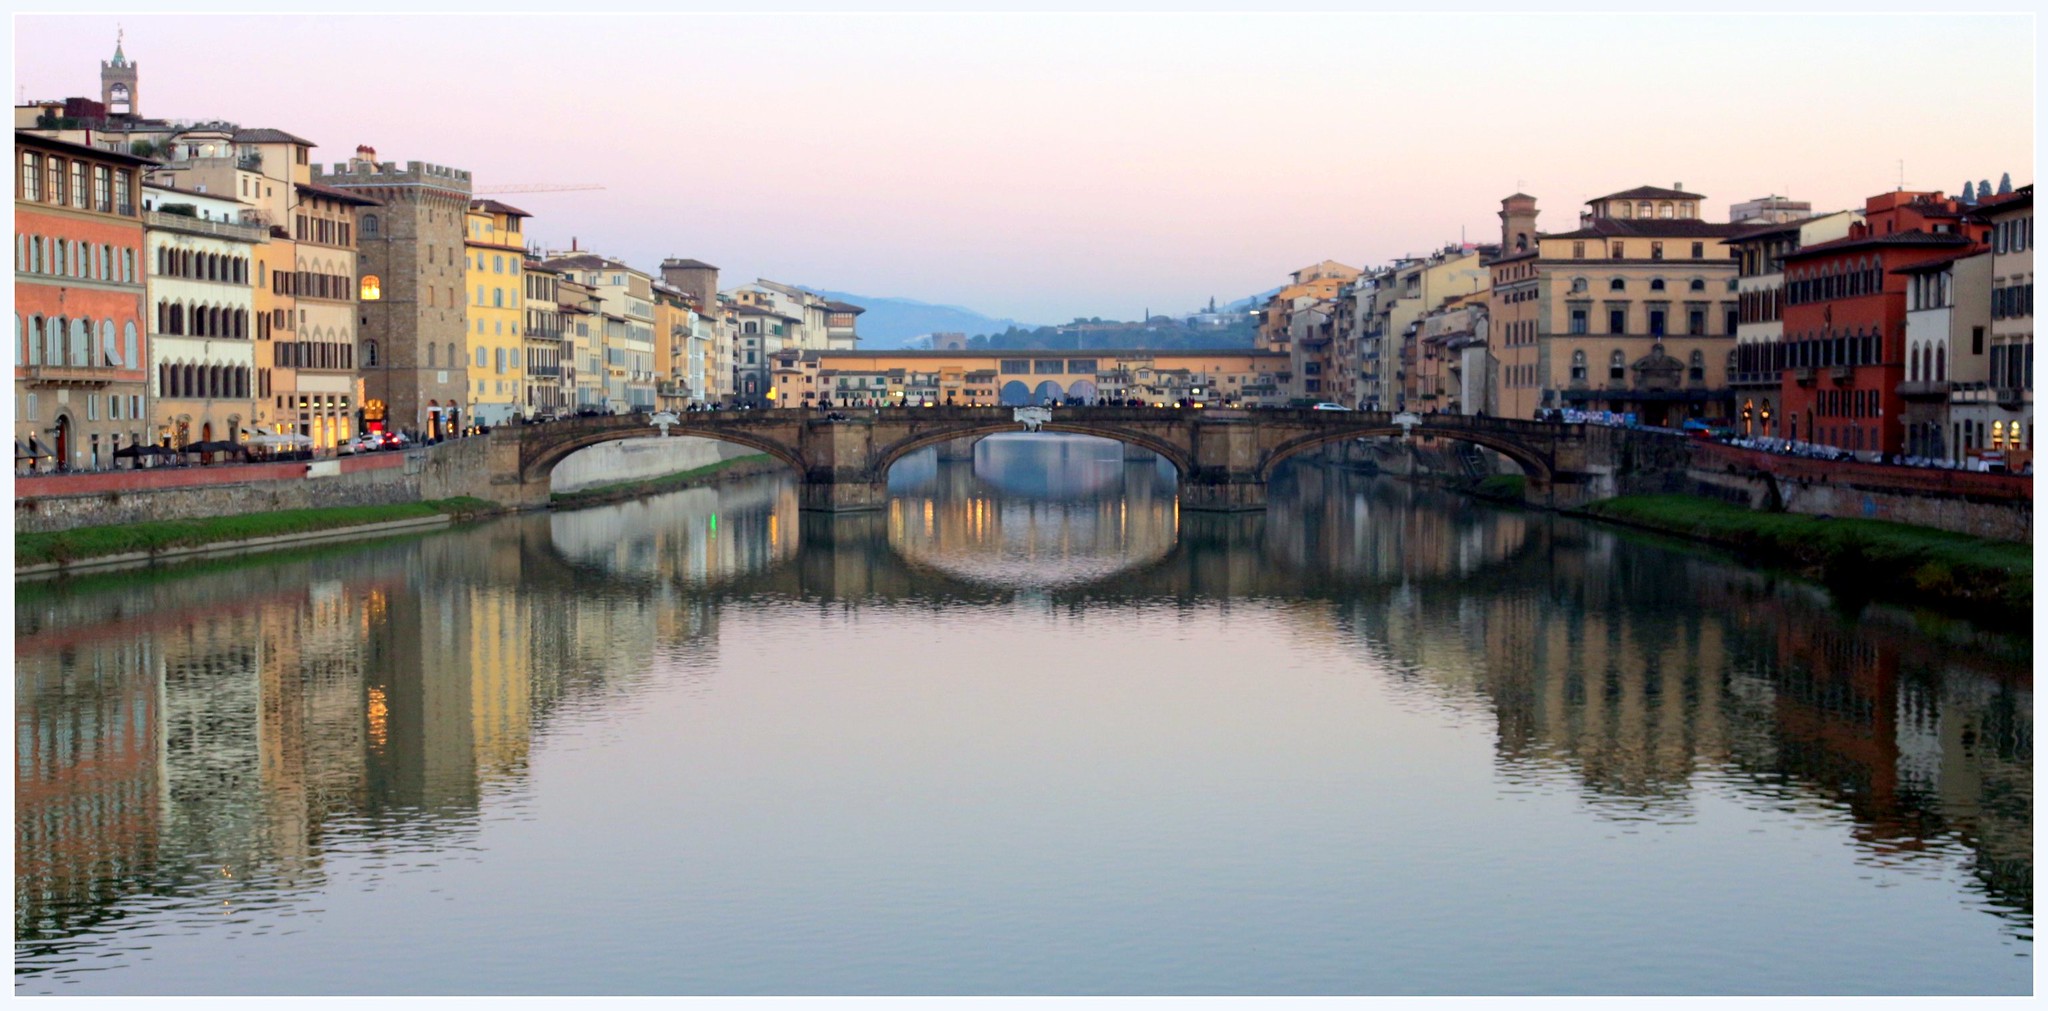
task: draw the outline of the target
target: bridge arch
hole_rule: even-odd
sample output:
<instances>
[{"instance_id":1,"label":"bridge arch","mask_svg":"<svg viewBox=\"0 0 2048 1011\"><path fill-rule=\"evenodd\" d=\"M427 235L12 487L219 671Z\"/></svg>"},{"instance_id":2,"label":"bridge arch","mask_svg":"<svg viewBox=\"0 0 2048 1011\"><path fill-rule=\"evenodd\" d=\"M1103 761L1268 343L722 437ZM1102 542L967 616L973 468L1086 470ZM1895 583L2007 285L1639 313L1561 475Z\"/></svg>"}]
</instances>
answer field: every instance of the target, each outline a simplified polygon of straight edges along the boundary
<instances>
[{"instance_id":1,"label":"bridge arch","mask_svg":"<svg viewBox=\"0 0 2048 1011\"><path fill-rule=\"evenodd\" d=\"M540 441L533 452L521 459L519 469L522 483L549 482L555 466L577 451L606 443L631 439L658 438L661 434L643 420L634 424L562 433L562 438ZM693 426L686 422L670 426L669 435L673 437L689 436L739 445L758 450L787 464L801 477L807 466L793 447L769 433L755 433L742 428L722 426Z\"/></svg>"},{"instance_id":2,"label":"bridge arch","mask_svg":"<svg viewBox=\"0 0 2048 1011\"><path fill-rule=\"evenodd\" d=\"M1194 463L1186 449L1147 434L1111 425L1059 421L1057 414L1054 420L1041 425L1040 431L1093 436L1147 449L1167 459L1174 467L1178 477L1184 480L1194 471ZM904 457L919 450L960 438L975 438L997 434L1013 434L1021 431L1015 421L1008 421L919 434L888 444L875 447L873 466L876 480L884 479L890 466Z\"/></svg>"},{"instance_id":3,"label":"bridge arch","mask_svg":"<svg viewBox=\"0 0 2048 1011\"><path fill-rule=\"evenodd\" d=\"M1547 487L1553 479L1554 468L1548 455L1511 436L1485 431L1420 426L1417 433L1453 440L1466 442L1492 449L1517 463L1535 487ZM1304 452L1335 442L1354 439L1405 435L1402 428L1388 424L1339 428L1335 430L1299 435L1281 442L1265 455L1257 470L1259 481L1270 480L1273 470L1281 463Z\"/></svg>"}]
</instances>

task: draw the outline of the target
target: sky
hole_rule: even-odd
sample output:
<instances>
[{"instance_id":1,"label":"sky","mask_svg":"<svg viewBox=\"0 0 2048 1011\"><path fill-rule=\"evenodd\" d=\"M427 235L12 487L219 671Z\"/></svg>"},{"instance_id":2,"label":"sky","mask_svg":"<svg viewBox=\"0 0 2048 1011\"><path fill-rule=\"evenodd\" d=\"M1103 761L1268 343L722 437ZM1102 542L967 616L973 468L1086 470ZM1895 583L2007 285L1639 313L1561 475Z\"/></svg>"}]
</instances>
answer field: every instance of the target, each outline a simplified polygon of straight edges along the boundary
<instances>
[{"instance_id":1,"label":"sky","mask_svg":"<svg viewBox=\"0 0 2048 1011\"><path fill-rule=\"evenodd\" d=\"M2035 24L2027 15L1940 16L1937 38L1926 15L856 14L16 16L16 100L99 95L97 70L123 29L143 115L281 128L319 143L314 158L332 164L368 143L383 161L422 160L472 170L477 186L597 182L604 190L504 196L530 213L529 241L594 249L650 269L671 255L720 265L722 287L761 277L820 288L946 303L1034 323L1188 310L1279 286L1292 269L1328 258L1363 267L1459 241L1497 241L1499 199L1520 189L1539 198L1541 230L1569 230L1585 199L1642 184L1704 193L1709 220L1725 220L1729 204L1775 192L1836 210L1900 185L1955 193L1966 180L2032 182Z\"/></svg>"}]
</instances>

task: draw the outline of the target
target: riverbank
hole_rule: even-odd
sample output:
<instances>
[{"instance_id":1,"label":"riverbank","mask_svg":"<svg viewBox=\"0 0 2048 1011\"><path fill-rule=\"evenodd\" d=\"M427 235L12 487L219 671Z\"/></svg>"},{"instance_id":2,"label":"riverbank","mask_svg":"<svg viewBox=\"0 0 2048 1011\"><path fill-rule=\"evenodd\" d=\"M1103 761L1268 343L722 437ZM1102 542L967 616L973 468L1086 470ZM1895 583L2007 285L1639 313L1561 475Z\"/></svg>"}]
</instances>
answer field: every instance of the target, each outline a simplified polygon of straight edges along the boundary
<instances>
[{"instance_id":1,"label":"riverbank","mask_svg":"<svg viewBox=\"0 0 2048 1011\"><path fill-rule=\"evenodd\" d=\"M75 569L155 562L219 551L256 550L324 538L398 532L504 512L493 503L470 497L407 503L304 509L195 519L165 520L80 528L54 532L17 532L15 536L15 571L17 578Z\"/></svg>"},{"instance_id":2,"label":"riverbank","mask_svg":"<svg viewBox=\"0 0 2048 1011\"><path fill-rule=\"evenodd\" d=\"M1570 513L1663 533L1731 549L1763 565L1788 569L1827 585L1837 593L1861 599L1883 598L1961 612L1976 620L2005 624L2026 623L2032 616L2032 546L1876 520L1834 518L1752 511L1740 505L1684 495L1616 497Z\"/></svg>"},{"instance_id":3,"label":"riverbank","mask_svg":"<svg viewBox=\"0 0 2048 1011\"><path fill-rule=\"evenodd\" d=\"M554 493L550 497L550 507L556 509L573 509L607 504L783 470L786 465L767 454L753 454L733 458L657 478L614 483L567 492Z\"/></svg>"}]
</instances>

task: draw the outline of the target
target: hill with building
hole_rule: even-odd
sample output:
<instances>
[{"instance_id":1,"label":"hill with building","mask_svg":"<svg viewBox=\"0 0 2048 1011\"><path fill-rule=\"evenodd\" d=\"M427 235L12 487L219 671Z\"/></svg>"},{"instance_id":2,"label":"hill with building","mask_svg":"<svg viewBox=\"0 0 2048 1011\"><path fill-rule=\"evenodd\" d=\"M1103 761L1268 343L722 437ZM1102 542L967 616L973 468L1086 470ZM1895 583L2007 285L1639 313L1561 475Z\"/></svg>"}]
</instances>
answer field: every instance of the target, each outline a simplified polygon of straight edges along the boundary
<instances>
[{"instance_id":1,"label":"hill with building","mask_svg":"<svg viewBox=\"0 0 2048 1011\"><path fill-rule=\"evenodd\" d=\"M907 298L878 297L821 289L807 289L825 298L858 305L865 309L858 323L862 346L877 350L902 348L912 344L914 338L942 332L989 333L1020 325L1018 321L1006 318L993 318L961 306L929 303Z\"/></svg>"}]
</instances>

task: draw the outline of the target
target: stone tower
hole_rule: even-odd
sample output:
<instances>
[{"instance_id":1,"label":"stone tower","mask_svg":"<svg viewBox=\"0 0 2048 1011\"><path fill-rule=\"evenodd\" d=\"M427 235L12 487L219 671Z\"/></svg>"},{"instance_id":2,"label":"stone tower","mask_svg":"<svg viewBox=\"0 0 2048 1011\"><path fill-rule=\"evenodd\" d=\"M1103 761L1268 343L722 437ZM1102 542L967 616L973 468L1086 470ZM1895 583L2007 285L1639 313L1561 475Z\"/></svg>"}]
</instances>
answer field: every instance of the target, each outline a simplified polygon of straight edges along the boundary
<instances>
[{"instance_id":1,"label":"stone tower","mask_svg":"<svg viewBox=\"0 0 2048 1011\"><path fill-rule=\"evenodd\" d=\"M123 51L121 33L117 33L117 47L112 59L101 63L102 102L108 116L118 115L139 116L138 91L138 64L129 63Z\"/></svg>"},{"instance_id":2,"label":"stone tower","mask_svg":"<svg viewBox=\"0 0 2048 1011\"><path fill-rule=\"evenodd\" d=\"M1535 249L1537 240L1536 221L1538 214L1535 197L1519 192L1502 200L1502 209L1499 213L1502 223L1501 256L1510 256Z\"/></svg>"},{"instance_id":3,"label":"stone tower","mask_svg":"<svg viewBox=\"0 0 2048 1011\"><path fill-rule=\"evenodd\" d=\"M362 353L357 360L364 385L366 427L381 410L385 427L441 435L468 422L468 327L464 241L472 185L469 171L413 161L400 165L377 162L375 149L359 145L354 158L325 173L318 164L312 167L312 182L377 198L384 206L364 210L357 227L359 273L377 276L378 297L360 301ZM375 344L375 362L370 362L370 344Z\"/></svg>"},{"instance_id":4,"label":"stone tower","mask_svg":"<svg viewBox=\"0 0 2048 1011\"><path fill-rule=\"evenodd\" d=\"M661 264L661 277L663 282L695 297L707 313L715 309L717 302L717 280L719 268L699 260L691 259L667 258Z\"/></svg>"}]
</instances>

